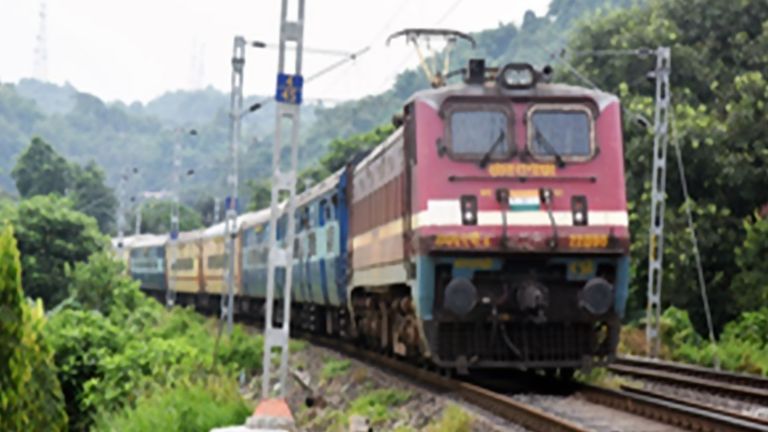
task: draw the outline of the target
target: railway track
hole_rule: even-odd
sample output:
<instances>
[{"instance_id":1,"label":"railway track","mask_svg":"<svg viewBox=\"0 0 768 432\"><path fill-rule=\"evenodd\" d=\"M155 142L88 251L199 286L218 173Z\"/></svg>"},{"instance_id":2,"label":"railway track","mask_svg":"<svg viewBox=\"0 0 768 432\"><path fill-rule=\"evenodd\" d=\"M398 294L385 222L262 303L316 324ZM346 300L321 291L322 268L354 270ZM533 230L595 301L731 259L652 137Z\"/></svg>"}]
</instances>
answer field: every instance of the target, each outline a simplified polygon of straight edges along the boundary
<instances>
[{"instance_id":1,"label":"railway track","mask_svg":"<svg viewBox=\"0 0 768 432\"><path fill-rule=\"evenodd\" d=\"M726 372L704 367L689 365L673 362L652 360L632 357L621 357L607 369L616 374L651 380L671 385L691 388L750 402L768 406L768 379L754 375Z\"/></svg>"},{"instance_id":2,"label":"railway track","mask_svg":"<svg viewBox=\"0 0 768 432\"><path fill-rule=\"evenodd\" d=\"M471 404L491 412L500 417L534 431L557 431L578 432L591 430L582 425L548 412L540 408L518 401L508 395L474 384L446 377L438 373L391 358L336 339L311 335L302 335L311 342L329 348L360 360L395 372L442 393L448 393ZM648 391L626 387L616 390L582 384L574 384L574 392L590 402L601 405L675 427L689 430L719 432L768 431L768 421L728 410L716 409L702 404Z\"/></svg>"}]
</instances>

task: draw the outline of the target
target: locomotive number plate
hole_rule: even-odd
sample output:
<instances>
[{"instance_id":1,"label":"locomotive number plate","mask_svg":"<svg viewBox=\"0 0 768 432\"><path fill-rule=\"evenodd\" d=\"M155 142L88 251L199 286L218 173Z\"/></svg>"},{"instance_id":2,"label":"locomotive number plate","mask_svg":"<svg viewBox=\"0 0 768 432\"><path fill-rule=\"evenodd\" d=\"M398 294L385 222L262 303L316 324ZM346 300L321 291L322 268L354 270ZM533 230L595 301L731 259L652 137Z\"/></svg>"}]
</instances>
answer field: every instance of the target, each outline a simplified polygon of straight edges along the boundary
<instances>
[{"instance_id":1,"label":"locomotive number plate","mask_svg":"<svg viewBox=\"0 0 768 432\"><path fill-rule=\"evenodd\" d=\"M605 248L608 246L608 234L574 234L569 236L569 248L582 249Z\"/></svg>"}]
</instances>

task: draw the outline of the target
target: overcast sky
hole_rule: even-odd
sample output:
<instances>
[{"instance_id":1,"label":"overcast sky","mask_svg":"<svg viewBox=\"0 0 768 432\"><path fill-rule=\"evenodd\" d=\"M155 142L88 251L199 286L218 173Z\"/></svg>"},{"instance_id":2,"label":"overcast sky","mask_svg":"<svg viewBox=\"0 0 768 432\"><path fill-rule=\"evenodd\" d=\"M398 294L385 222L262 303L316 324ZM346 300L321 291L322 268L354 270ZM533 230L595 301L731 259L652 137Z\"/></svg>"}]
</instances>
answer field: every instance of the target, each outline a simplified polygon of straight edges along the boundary
<instances>
[{"instance_id":1,"label":"overcast sky","mask_svg":"<svg viewBox=\"0 0 768 432\"><path fill-rule=\"evenodd\" d=\"M233 35L240 34L250 39L277 42L280 0L47 0L47 26L48 80L57 83L69 82L82 91L92 93L106 100L147 101L169 90L197 88L209 85L228 92L231 71L230 62ZM407 27L447 27L469 32L496 26L501 22L520 22L526 10L531 9L539 15L544 14L550 0L306 0L305 47L354 51L369 45L373 48L357 60L314 81L305 88L305 97L333 100L355 98L385 90L393 81L396 73L405 67L417 65L416 54L400 39L387 48L383 42L391 32ZM0 82L12 82L34 75L36 38L38 34L40 2L36 0L0 0ZM247 52L245 92L267 94L274 91L277 51L252 49ZM335 57L305 54L304 76L310 75L339 59Z\"/></svg>"}]
</instances>

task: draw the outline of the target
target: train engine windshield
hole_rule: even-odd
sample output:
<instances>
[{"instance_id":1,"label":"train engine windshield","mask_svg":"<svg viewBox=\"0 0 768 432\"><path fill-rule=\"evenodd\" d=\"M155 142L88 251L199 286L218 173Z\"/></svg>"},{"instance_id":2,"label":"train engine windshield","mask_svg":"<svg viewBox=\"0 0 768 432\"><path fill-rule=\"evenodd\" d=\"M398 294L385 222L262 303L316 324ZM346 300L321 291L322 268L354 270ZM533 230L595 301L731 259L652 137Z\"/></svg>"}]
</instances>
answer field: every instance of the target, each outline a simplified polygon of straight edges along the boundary
<instances>
[{"instance_id":1,"label":"train engine windshield","mask_svg":"<svg viewBox=\"0 0 768 432\"><path fill-rule=\"evenodd\" d=\"M457 107L450 111L449 132L450 151L452 158L467 160L492 159L496 160L505 159L514 152L511 130L510 113L500 106L470 106Z\"/></svg>"},{"instance_id":2,"label":"train engine windshield","mask_svg":"<svg viewBox=\"0 0 768 432\"><path fill-rule=\"evenodd\" d=\"M540 105L531 109L528 115L528 134L529 152L540 159L551 159L557 157L583 160L591 157L593 150L593 137L591 112L584 106L554 106Z\"/></svg>"}]
</instances>

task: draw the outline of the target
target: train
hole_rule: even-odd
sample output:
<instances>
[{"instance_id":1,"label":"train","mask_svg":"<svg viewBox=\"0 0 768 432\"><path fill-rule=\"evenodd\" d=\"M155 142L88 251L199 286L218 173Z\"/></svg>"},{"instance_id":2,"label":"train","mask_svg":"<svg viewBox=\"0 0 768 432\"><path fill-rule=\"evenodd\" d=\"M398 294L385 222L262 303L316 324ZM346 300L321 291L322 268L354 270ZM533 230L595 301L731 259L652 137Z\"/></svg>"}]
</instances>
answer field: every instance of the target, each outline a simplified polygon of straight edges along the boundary
<instances>
[{"instance_id":1,"label":"train","mask_svg":"<svg viewBox=\"0 0 768 432\"><path fill-rule=\"evenodd\" d=\"M553 82L551 69L516 63L494 68L475 58L464 71L461 82L414 93L393 120L396 129L379 145L297 196L295 241L292 265L292 325L302 330L353 340L367 348L460 374L507 369L544 371L569 376L578 371L614 361L628 293L629 240L620 101L617 96L594 89ZM121 246L131 275L141 282L142 290L163 300L171 282L179 304L215 312L226 292L224 281L227 260L224 222L202 230L181 233L177 241L170 242L167 235L140 235L126 238ZM260 318L266 294L269 229L276 229L277 240L285 243L286 207L276 227L271 227L269 208L239 215L236 233L235 316Z\"/></svg>"}]
</instances>

